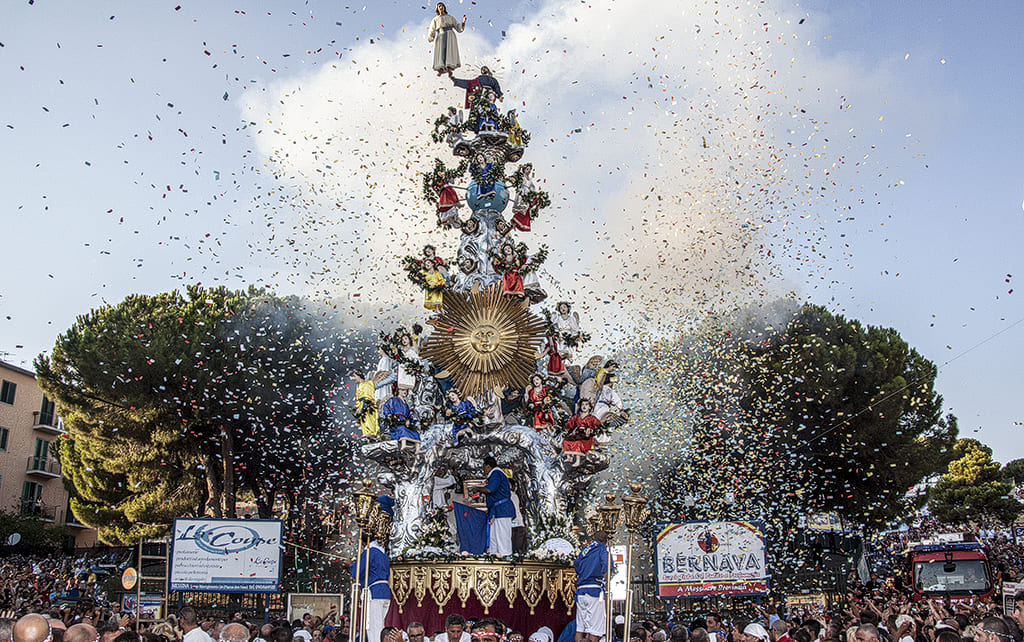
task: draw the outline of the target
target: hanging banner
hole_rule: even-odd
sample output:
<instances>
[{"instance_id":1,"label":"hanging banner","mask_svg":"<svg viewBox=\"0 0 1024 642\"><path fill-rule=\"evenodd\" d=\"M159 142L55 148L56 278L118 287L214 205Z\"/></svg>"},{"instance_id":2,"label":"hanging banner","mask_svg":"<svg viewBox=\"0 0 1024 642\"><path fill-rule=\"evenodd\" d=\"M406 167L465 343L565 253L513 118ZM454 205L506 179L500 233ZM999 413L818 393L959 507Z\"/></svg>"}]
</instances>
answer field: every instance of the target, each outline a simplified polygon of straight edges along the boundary
<instances>
[{"instance_id":1,"label":"hanging banner","mask_svg":"<svg viewBox=\"0 0 1024 642\"><path fill-rule=\"evenodd\" d=\"M170 568L169 591L239 593L276 593L280 591L280 580L282 548L282 522L278 520L197 519L175 518L169 564Z\"/></svg>"},{"instance_id":2,"label":"hanging banner","mask_svg":"<svg viewBox=\"0 0 1024 642\"><path fill-rule=\"evenodd\" d=\"M613 570L609 587L612 601L626 601L627 589L628 570L625 565L626 549L626 545L615 545L608 547L612 558Z\"/></svg>"},{"instance_id":3,"label":"hanging banner","mask_svg":"<svg viewBox=\"0 0 1024 642\"><path fill-rule=\"evenodd\" d=\"M697 521L693 522L660 524L656 540L657 576L659 597L666 599L715 595L751 596L768 594L768 576L765 557L765 539L762 523L738 521Z\"/></svg>"}]
</instances>

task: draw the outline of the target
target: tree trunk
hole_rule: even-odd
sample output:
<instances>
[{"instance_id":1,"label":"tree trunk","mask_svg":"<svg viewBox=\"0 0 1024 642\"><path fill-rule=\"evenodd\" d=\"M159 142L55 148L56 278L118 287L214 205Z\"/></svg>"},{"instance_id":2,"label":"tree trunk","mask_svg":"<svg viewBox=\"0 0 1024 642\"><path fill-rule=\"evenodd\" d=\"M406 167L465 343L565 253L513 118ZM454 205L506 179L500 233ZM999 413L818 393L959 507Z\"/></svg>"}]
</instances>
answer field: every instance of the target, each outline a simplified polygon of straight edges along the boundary
<instances>
[{"instance_id":1,"label":"tree trunk","mask_svg":"<svg viewBox=\"0 0 1024 642\"><path fill-rule=\"evenodd\" d=\"M222 506L223 487L219 475L218 464L213 456L207 454L203 459L206 478L208 499L206 513L212 513L212 517L217 518L223 517Z\"/></svg>"},{"instance_id":2,"label":"tree trunk","mask_svg":"<svg viewBox=\"0 0 1024 642\"><path fill-rule=\"evenodd\" d=\"M233 432L231 427L225 425L222 429L221 456L223 468L223 515L227 518L236 518L236 498L234 478Z\"/></svg>"},{"instance_id":3,"label":"tree trunk","mask_svg":"<svg viewBox=\"0 0 1024 642\"><path fill-rule=\"evenodd\" d=\"M261 483L254 486L255 492L254 493L257 505L259 517L262 519L269 519L273 517L274 494L272 490L265 488Z\"/></svg>"}]
</instances>

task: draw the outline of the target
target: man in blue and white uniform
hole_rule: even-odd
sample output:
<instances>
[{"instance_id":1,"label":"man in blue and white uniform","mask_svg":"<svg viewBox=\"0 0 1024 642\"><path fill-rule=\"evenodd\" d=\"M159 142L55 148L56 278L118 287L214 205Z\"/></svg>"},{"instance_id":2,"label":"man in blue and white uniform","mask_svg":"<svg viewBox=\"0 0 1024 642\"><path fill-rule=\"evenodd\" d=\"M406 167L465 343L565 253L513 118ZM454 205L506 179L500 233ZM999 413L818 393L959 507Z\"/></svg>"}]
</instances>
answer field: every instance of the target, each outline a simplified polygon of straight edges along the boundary
<instances>
[{"instance_id":1,"label":"man in blue and white uniform","mask_svg":"<svg viewBox=\"0 0 1024 642\"><path fill-rule=\"evenodd\" d=\"M364 534L363 540L364 548L360 561L361 565L359 571L360 577L356 577L356 570L357 564L353 563L350 568L350 575L362 585L363 581L367 582L370 592L366 614L365 635L365 642L379 642L391 601L391 591L388 583L390 567L389 557L381 545ZM362 604L360 592L360 605Z\"/></svg>"},{"instance_id":2,"label":"man in blue and white uniform","mask_svg":"<svg viewBox=\"0 0 1024 642\"><path fill-rule=\"evenodd\" d=\"M484 471L486 475L486 486L480 490L486 495L486 499L490 528L488 554L504 557L509 557L512 553L512 523L515 516L515 508L511 500L511 491L508 478L503 470L497 467L497 462L493 456L486 456L484 460Z\"/></svg>"},{"instance_id":3,"label":"man in blue and white uniform","mask_svg":"<svg viewBox=\"0 0 1024 642\"><path fill-rule=\"evenodd\" d=\"M605 579L609 564L607 544L607 533L603 530L597 530L593 536L593 540L581 552L573 564L577 575L576 606L576 627L575 642L586 640L590 642L597 642L605 635L607 626L605 603Z\"/></svg>"}]
</instances>

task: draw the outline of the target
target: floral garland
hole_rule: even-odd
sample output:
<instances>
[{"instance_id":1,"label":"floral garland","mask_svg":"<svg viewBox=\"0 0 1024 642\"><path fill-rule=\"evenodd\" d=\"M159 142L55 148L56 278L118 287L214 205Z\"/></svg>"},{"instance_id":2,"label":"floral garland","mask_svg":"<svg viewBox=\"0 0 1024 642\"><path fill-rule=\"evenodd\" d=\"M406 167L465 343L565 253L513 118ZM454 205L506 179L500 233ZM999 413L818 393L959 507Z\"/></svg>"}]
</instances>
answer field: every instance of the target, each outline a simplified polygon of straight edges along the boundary
<instances>
[{"instance_id":1,"label":"floral garland","mask_svg":"<svg viewBox=\"0 0 1024 642\"><path fill-rule=\"evenodd\" d=\"M504 257L501 250L504 244L490 250L488 254L492 260L495 270L502 273L513 272L520 272L524 274L534 272L546 261L549 252L546 245L542 245L533 256L528 258L528 248L525 243L521 242L514 246L514 258L510 260Z\"/></svg>"},{"instance_id":2,"label":"floral garland","mask_svg":"<svg viewBox=\"0 0 1024 642\"><path fill-rule=\"evenodd\" d=\"M433 548L442 550L446 548L450 534L446 518L446 511L444 507L438 507L423 517L423 527L413 546L405 550Z\"/></svg>"},{"instance_id":3,"label":"floral garland","mask_svg":"<svg viewBox=\"0 0 1024 642\"><path fill-rule=\"evenodd\" d=\"M405 355L401 342L402 335L412 337L405 328L400 328L393 333L389 334L383 331L379 331L379 338L380 342L378 346L388 357L396 361L408 372L417 377L423 377L426 373L425 365L421 362L410 358Z\"/></svg>"},{"instance_id":4,"label":"floral garland","mask_svg":"<svg viewBox=\"0 0 1024 642\"><path fill-rule=\"evenodd\" d=\"M511 243L509 242L490 249L488 255L491 260L495 270L500 273L517 272L523 269L528 260L528 249L524 242L517 245L513 245L513 256L511 260L504 257L503 248Z\"/></svg>"},{"instance_id":5,"label":"floral garland","mask_svg":"<svg viewBox=\"0 0 1024 642\"><path fill-rule=\"evenodd\" d=\"M548 256L548 249L546 245L542 245L524 266L522 270L523 274L528 273L536 272L546 260Z\"/></svg>"},{"instance_id":6,"label":"floral garland","mask_svg":"<svg viewBox=\"0 0 1024 642\"><path fill-rule=\"evenodd\" d=\"M407 255L402 260L402 267L406 272L408 280L418 287L431 292L435 292L439 290L444 290L444 287L437 288L429 284L426 280L422 260L412 256Z\"/></svg>"},{"instance_id":7,"label":"floral garland","mask_svg":"<svg viewBox=\"0 0 1024 642\"><path fill-rule=\"evenodd\" d=\"M414 547L406 548L400 555L392 558L392 562L415 561L427 561L452 563L470 561L501 562L508 562L515 564L533 561L547 561L562 562L569 566L575 559L575 555L568 555L547 551L534 551L526 553L514 553L510 556L503 556L488 554L453 553L447 551L425 550L432 547ZM562 535L555 535L552 537L562 537L572 542L569 537ZM574 544L575 549L579 547Z\"/></svg>"},{"instance_id":8,"label":"floral garland","mask_svg":"<svg viewBox=\"0 0 1024 642\"><path fill-rule=\"evenodd\" d=\"M477 185L488 185L499 182L504 182L506 178L504 163L490 163L482 165L478 163L470 163L469 168L470 174Z\"/></svg>"},{"instance_id":9,"label":"floral garland","mask_svg":"<svg viewBox=\"0 0 1024 642\"><path fill-rule=\"evenodd\" d=\"M580 549L580 543L577 536L572 530L566 517L562 515L541 512L531 525L531 536L532 544L535 548L547 540L554 538L560 538L565 539L571 543L576 551Z\"/></svg>"},{"instance_id":10,"label":"floral garland","mask_svg":"<svg viewBox=\"0 0 1024 642\"><path fill-rule=\"evenodd\" d=\"M437 205L439 201L439 197L444 188L465 174L469 164L466 160L461 161L457 167L453 169L449 169L440 158L435 158L435 165L432 171L425 174L423 180L423 187L422 196L429 202Z\"/></svg>"},{"instance_id":11,"label":"floral garland","mask_svg":"<svg viewBox=\"0 0 1024 642\"><path fill-rule=\"evenodd\" d=\"M546 336L554 337L567 347L575 349L589 342L591 338L590 333L580 331L578 334L572 334L565 332L560 333L557 331L550 312L548 309L544 309L543 313L546 323Z\"/></svg>"},{"instance_id":12,"label":"floral garland","mask_svg":"<svg viewBox=\"0 0 1024 642\"><path fill-rule=\"evenodd\" d=\"M375 415L377 412L377 405L375 399L358 399L355 405L348 408L357 423L361 424L371 413Z\"/></svg>"},{"instance_id":13,"label":"floral garland","mask_svg":"<svg viewBox=\"0 0 1024 642\"><path fill-rule=\"evenodd\" d=\"M551 202L550 195L545 190L532 190L522 191L528 175L532 170L532 164L528 163L519 166L510 178L509 185L517 190L521 194L521 198L527 202L527 208L531 213L531 219L535 221L540 211L550 206Z\"/></svg>"},{"instance_id":14,"label":"floral garland","mask_svg":"<svg viewBox=\"0 0 1024 642\"><path fill-rule=\"evenodd\" d=\"M486 414L482 409L478 408L474 405L474 413L468 416L460 414L456 414L451 417L444 416L444 412L448 409L449 405L445 402L444 404L434 405L433 407L435 414L439 416L444 423L462 424L471 426L475 428L484 426Z\"/></svg>"}]
</instances>

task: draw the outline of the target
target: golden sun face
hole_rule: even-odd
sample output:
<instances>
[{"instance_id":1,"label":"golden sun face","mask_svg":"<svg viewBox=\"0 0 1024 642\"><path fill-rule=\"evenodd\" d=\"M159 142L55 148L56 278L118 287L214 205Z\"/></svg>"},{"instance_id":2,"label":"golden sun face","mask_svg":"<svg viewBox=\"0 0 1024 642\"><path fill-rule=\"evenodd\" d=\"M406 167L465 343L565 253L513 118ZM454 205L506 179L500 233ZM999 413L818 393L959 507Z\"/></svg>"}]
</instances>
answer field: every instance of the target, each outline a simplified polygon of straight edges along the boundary
<instances>
[{"instance_id":1,"label":"golden sun face","mask_svg":"<svg viewBox=\"0 0 1024 642\"><path fill-rule=\"evenodd\" d=\"M533 314L517 299L509 299L501 295L500 286L496 284L482 290L476 288L467 296L454 292L445 292L440 315L434 323L435 331L426 341L422 354L441 370L448 372L465 395L476 395L485 391L506 386L525 387L529 377L535 370L535 359L545 340L545 321Z\"/></svg>"}]
</instances>

